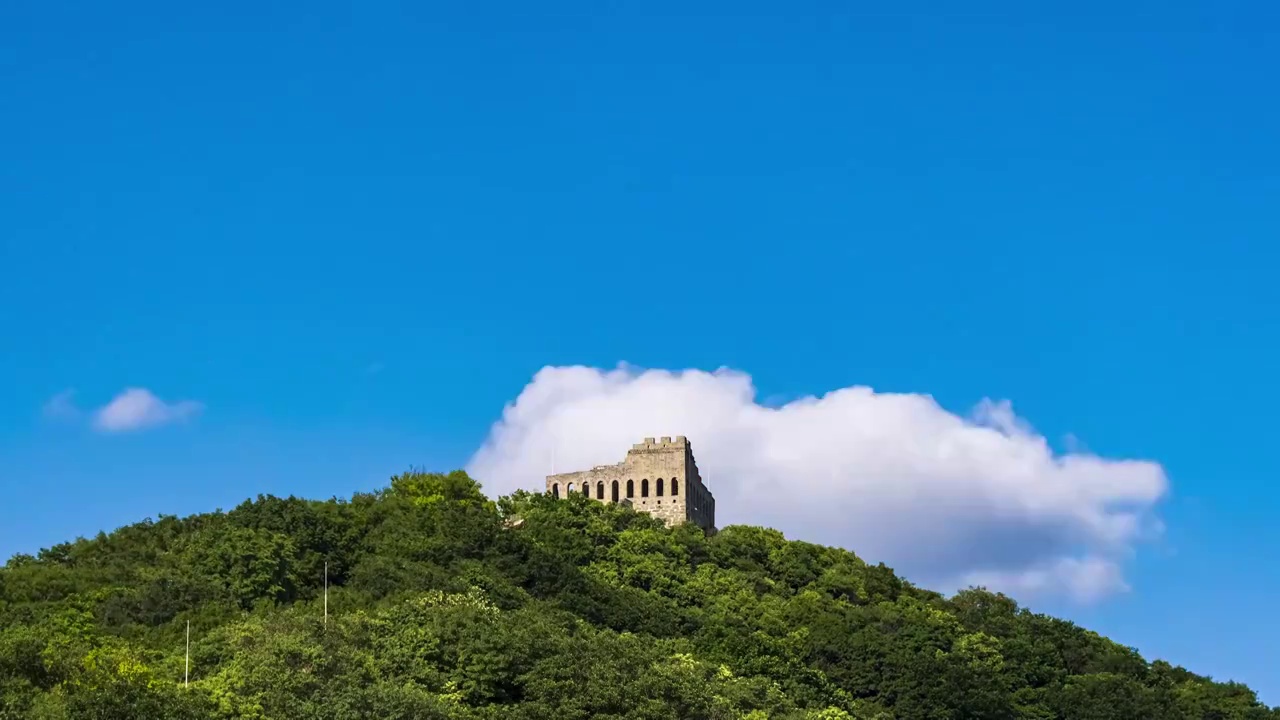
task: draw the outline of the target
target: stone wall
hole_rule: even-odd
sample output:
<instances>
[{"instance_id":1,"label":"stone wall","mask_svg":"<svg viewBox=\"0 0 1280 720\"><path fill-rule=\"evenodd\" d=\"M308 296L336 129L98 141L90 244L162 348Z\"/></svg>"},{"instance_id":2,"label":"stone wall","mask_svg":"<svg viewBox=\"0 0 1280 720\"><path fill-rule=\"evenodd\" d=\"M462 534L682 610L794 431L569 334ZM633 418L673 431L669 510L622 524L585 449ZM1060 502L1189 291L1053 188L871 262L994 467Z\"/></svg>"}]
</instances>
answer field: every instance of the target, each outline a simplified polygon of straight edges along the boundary
<instances>
[{"instance_id":1,"label":"stone wall","mask_svg":"<svg viewBox=\"0 0 1280 720\"><path fill-rule=\"evenodd\" d=\"M570 492L587 492L590 498L605 502L621 502L629 500L633 507L662 519L669 527L689 521L709 531L715 530L714 498L700 476L690 443L683 435L675 438L663 437L659 440L648 438L632 446L621 463L594 467L589 470L551 475L546 478L546 489L558 497L565 497Z\"/></svg>"}]
</instances>

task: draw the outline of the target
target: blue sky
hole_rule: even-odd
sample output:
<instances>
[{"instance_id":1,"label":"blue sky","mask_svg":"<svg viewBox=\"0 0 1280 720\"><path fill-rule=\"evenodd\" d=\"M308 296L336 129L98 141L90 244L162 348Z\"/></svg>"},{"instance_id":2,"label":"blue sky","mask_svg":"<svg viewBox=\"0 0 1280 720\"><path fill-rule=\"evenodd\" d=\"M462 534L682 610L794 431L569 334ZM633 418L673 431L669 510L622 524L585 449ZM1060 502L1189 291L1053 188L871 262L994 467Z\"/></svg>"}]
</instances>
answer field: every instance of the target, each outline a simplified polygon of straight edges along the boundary
<instances>
[{"instance_id":1,"label":"blue sky","mask_svg":"<svg viewBox=\"0 0 1280 720\"><path fill-rule=\"evenodd\" d=\"M1280 584L1280 532L1273 520L1280 461L1271 450L1280 295L1275 286L1280 109L1273 87L1279 10L1262 3L971 3L921 3L859 11L838 3L559 3L303 4L43 3L19 0L0 10L0 483L0 556L153 516L228 507L259 491L323 497L376 487L409 464L445 469L467 465L503 412L543 366L737 369L750 375L761 402L775 403L855 385L926 395L958 414L987 398L1005 399L1054 446L1160 463L1170 488L1155 510L1165 532L1135 546L1123 573L1131 590L1085 606L1052 596L1034 604L1197 671L1246 681L1280 704L1280 679L1270 659L1280 631L1268 618ZM135 406L152 427L109 433L91 415L130 387L175 404ZM80 416L51 417L47 403L68 389Z\"/></svg>"}]
</instances>

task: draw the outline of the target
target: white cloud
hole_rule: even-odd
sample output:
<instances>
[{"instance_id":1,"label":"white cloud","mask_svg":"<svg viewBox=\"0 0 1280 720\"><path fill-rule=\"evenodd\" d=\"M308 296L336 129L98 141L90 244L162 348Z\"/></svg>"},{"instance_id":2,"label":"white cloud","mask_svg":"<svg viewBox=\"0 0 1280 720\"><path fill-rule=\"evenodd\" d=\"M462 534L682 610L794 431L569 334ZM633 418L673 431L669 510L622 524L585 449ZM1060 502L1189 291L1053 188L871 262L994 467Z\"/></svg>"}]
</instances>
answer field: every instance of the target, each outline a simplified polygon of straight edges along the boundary
<instances>
[{"instance_id":1,"label":"white cloud","mask_svg":"<svg viewBox=\"0 0 1280 720\"><path fill-rule=\"evenodd\" d=\"M520 487L540 491L553 463L559 472L620 461L629 445L647 436L688 435L703 474L717 499L717 524L757 524L781 529L788 537L849 548L869 560L886 562L914 581L945 591L977 583L1023 596L1053 594L1088 601L1126 589L1121 565L1137 543L1160 531L1152 511L1168 487L1160 465L1140 460L1107 459L1081 452L1058 453L1004 402L983 401L967 419L947 411L926 395L880 393L858 386L775 405L760 404L749 375L733 371L643 371L624 366L612 371L583 367L544 367L507 409L467 468L491 494L506 494Z\"/></svg>"},{"instance_id":2,"label":"white cloud","mask_svg":"<svg viewBox=\"0 0 1280 720\"><path fill-rule=\"evenodd\" d=\"M182 401L167 403L144 388L128 388L116 396L107 404L94 413L94 427L103 432L121 432L138 430L186 420L201 412L202 404L192 401Z\"/></svg>"},{"instance_id":3,"label":"white cloud","mask_svg":"<svg viewBox=\"0 0 1280 720\"><path fill-rule=\"evenodd\" d=\"M1011 571L977 571L966 574L962 579L964 585L979 585L991 588L999 588L1012 595L1022 597L1050 594L1065 595L1084 602L1095 601L1115 592L1127 591L1129 587L1123 578L1120 565L1113 559L1094 555L1082 557L1060 557L1035 567Z\"/></svg>"},{"instance_id":4,"label":"white cloud","mask_svg":"<svg viewBox=\"0 0 1280 720\"><path fill-rule=\"evenodd\" d=\"M81 415L81 411L75 404L73 399L75 394L74 389L67 389L58 393L48 400L42 408L42 414L46 419L58 421L69 421L78 419Z\"/></svg>"}]
</instances>

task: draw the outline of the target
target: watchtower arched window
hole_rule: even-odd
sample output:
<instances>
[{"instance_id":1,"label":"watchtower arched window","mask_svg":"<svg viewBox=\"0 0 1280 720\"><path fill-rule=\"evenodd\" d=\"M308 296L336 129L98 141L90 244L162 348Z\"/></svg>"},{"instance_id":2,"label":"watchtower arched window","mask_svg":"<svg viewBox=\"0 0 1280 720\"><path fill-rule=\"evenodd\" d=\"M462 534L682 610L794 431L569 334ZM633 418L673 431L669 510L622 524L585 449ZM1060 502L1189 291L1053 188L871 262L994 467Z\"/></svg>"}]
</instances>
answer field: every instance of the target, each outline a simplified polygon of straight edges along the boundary
<instances>
[{"instance_id":1,"label":"watchtower arched window","mask_svg":"<svg viewBox=\"0 0 1280 720\"><path fill-rule=\"evenodd\" d=\"M664 493L664 481L661 477L656 480L656 496L662 497Z\"/></svg>"},{"instance_id":2,"label":"watchtower arched window","mask_svg":"<svg viewBox=\"0 0 1280 720\"><path fill-rule=\"evenodd\" d=\"M634 497L634 481L628 478L626 485L626 497L630 498Z\"/></svg>"},{"instance_id":3,"label":"watchtower arched window","mask_svg":"<svg viewBox=\"0 0 1280 720\"><path fill-rule=\"evenodd\" d=\"M576 488L574 483L571 482L567 484L566 491L566 495L574 493Z\"/></svg>"},{"instance_id":4,"label":"watchtower arched window","mask_svg":"<svg viewBox=\"0 0 1280 720\"><path fill-rule=\"evenodd\" d=\"M619 502L619 483L616 479L612 482L611 495L611 501L615 503Z\"/></svg>"},{"instance_id":5,"label":"watchtower arched window","mask_svg":"<svg viewBox=\"0 0 1280 720\"><path fill-rule=\"evenodd\" d=\"M584 482L582 486L582 493L588 498L590 498L591 494L590 482Z\"/></svg>"},{"instance_id":6,"label":"watchtower arched window","mask_svg":"<svg viewBox=\"0 0 1280 720\"><path fill-rule=\"evenodd\" d=\"M670 494L673 496L677 496L679 493L679 484L678 479L674 478L671 481Z\"/></svg>"},{"instance_id":7,"label":"watchtower arched window","mask_svg":"<svg viewBox=\"0 0 1280 720\"><path fill-rule=\"evenodd\" d=\"M641 497L649 497L649 483L648 479L642 479L641 484Z\"/></svg>"},{"instance_id":8,"label":"watchtower arched window","mask_svg":"<svg viewBox=\"0 0 1280 720\"><path fill-rule=\"evenodd\" d=\"M559 485L560 484L556 483L552 485L552 494L554 499L559 499L560 495L559 489Z\"/></svg>"},{"instance_id":9,"label":"watchtower arched window","mask_svg":"<svg viewBox=\"0 0 1280 720\"><path fill-rule=\"evenodd\" d=\"M596 496L598 500L604 500L605 496L605 484L601 481L597 483L597 494Z\"/></svg>"}]
</instances>

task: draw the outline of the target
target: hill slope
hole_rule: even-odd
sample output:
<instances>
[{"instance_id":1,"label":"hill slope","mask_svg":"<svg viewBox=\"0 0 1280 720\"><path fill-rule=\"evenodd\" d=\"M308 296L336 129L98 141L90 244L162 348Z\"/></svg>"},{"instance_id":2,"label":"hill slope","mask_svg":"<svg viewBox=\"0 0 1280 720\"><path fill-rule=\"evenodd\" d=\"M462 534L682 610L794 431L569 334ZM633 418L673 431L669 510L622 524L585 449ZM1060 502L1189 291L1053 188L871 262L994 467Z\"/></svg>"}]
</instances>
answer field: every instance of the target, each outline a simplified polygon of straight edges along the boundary
<instances>
[{"instance_id":1,"label":"hill slope","mask_svg":"<svg viewBox=\"0 0 1280 720\"><path fill-rule=\"evenodd\" d=\"M1280 719L1242 685L1215 683L1162 662L1147 663L1135 652L1064 621L1029 613L1004 596L973 589L949 599L911 586L885 567L867 565L851 552L786 540L776 531L735 525L710 538L691 526L670 531L648 516L574 496L562 501L524 493L490 502L465 473L397 475L385 491L326 502L262 497L227 512L148 521L11 560L0 572L0 719L347 718L709 719L732 718L847 718ZM191 623L190 686L183 689L185 628ZM321 598L326 561L330 580L327 622Z\"/></svg>"}]
</instances>

